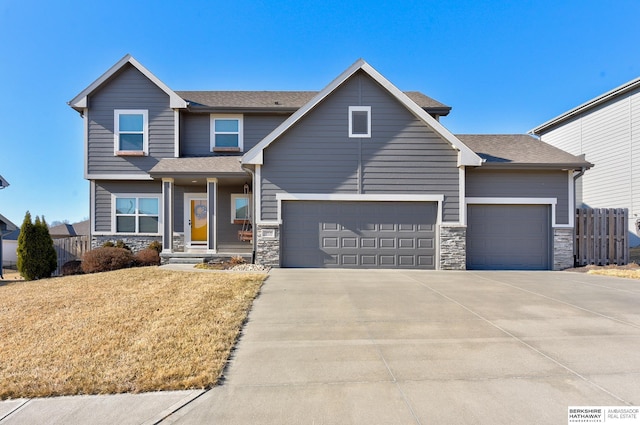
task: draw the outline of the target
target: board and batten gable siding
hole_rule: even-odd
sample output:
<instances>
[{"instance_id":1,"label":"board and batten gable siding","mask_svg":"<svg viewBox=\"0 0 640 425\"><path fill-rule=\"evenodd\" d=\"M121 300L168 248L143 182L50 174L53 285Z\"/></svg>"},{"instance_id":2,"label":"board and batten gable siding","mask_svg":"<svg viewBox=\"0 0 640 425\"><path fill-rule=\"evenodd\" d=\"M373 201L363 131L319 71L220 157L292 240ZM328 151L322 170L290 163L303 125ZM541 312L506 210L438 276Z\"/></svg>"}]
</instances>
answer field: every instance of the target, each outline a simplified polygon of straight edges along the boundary
<instances>
[{"instance_id":1,"label":"board and batten gable siding","mask_svg":"<svg viewBox=\"0 0 640 425\"><path fill-rule=\"evenodd\" d=\"M541 135L541 140L575 155L586 154L586 160L596 165L581 177L581 203L592 208L630 208L630 217L640 213L640 196L634 195L634 182L640 175L640 133L640 88L613 99L566 122Z\"/></svg>"},{"instance_id":2,"label":"board and batten gable siding","mask_svg":"<svg viewBox=\"0 0 640 425\"><path fill-rule=\"evenodd\" d=\"M181 137L180 142L181 156L187 157L208 156L214 156L215 152L211 152L210 120L211 122L210 114L205 114L183 113L181 117ZM245 114L243 117L243 147L245 152L252 148L286 119L286 115L253 115Z\"/></svg>"},{"instance_id":3,"label":"board and batten gable siding","mask_svg":"<svg viewBox=\"0 0 640 425\"><path fill-rule=\"evenodd\" d=\"M162 158L174 157L175 136L174 131L174 112L169 106L169 96L131 65L127 65L112 79L90 96L88 112L88 157L87 170L89 175L130 174L139 174L143 176ZM149 155L144 157L122 156L114 156L114 113L115 109L148 109L148 125Z\"/></svg>"},{"instance_id":4,"label":"board and batten gable siding","mask_svg":"<svg viewBox=\"0 0 640 425\"><path fill-rule=\"evenodd\" d=\"M569 225L569 176L567 171L501 170L496 170L477 168L473 169L467 168L466 173L466 197L508 198L557 198L555 223L559 225Z\"/></svg>"},{"instance_id":5,"label":"board and batten gable siding","mask_svg":"<svg viewBox=\"0 0 640 425\"><path fill-rule=\"evenodd\" d=\"M112 194L145 194L162 195L162 189L161 182L145 181L96 181L95 190L95 208L94 213L95 223L94 230L99 233L112 231Z\"/></svg>"},{"instance_id":6,"label":"board and batten gable siding","mask_svg":"<svg viewBox=\"0 0 640 425\"><path fill-rule=\"evenodd\" d=\"M299 121L265 149L261 177L262 194L261 203L261 219L266 220L277 220L276 193L357 194L444 194L443 222L457 222L459 218L459 171L457 167L457 152L431 129L412 114L385 90L363 72L358 72L340 86ZM349 106L371 106L371 138L348 138L348 110Z\"/></svg>"}]
</instances>

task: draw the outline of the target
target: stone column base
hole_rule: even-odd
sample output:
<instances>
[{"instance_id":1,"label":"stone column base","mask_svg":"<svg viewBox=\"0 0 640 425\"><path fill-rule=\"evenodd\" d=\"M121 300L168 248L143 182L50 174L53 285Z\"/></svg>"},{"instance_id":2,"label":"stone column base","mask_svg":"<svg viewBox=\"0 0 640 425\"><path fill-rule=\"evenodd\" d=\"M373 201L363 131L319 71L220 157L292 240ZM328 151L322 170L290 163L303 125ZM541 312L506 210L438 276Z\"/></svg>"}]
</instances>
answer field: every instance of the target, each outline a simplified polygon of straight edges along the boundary
<instances>
[{"instance_id":1,"label":"stone column base","mask_svg":"<svg viewBox=\"0 0 640 425\"><path fill-rule=\"evenodd\" d=\"M444 225L440 227L440 257L439 268L442 270L466 270L466 226L450 226Z\"/></svg>"},{"instance_id":2,"label":"stone column base","mask_svg":"<svg viewBox=\"0 0 640 425\"><path fill-rule=\"evenodd\" d=\"M553 270L561 270L573 267L574 265L574 229L570 228L553 228Z\"/></svg>"},{"instance_id":3,"label":"stone column base","mask_svg":"<svg viewBox=\"0 0 640 425\"><path fill-rule=\"evenodd\" d=\"M280 226L277 224L258 224L255 226L256 248L256 256L255 260L257 264L276 268L280 267Z\"/></svg>"}]
</instances>

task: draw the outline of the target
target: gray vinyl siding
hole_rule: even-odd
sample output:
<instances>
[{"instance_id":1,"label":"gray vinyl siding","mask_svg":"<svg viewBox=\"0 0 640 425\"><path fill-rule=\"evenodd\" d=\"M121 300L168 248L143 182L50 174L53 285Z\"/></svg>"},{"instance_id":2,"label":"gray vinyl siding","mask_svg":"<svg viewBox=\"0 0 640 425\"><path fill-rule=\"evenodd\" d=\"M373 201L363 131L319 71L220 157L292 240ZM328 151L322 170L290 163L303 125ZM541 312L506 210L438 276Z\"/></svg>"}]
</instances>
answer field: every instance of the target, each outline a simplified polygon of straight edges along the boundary
<instances>
[{"instance_id":1,"label":"gray vinyl siding","mask_svg":"<svg viewBox=\"0 0 640 425\"><path fill-rule=\"evenodd\" d=\"M180 143L181 156L189 157L196 156L206 156L211 155L210 142L210 114L193 114L183 113L181 117L180 130L181 134Z\"/></svg>"},{"instance_id":2,"label":"gray vinyl siding","mask_svg":"<svg viewBox=\"0 0 640 425\"><path fill-rule=\"evenodd\" d=\"M156 194L161 195L162 191L161 182L150 182L128 181L115 182L111 181L97 181L95 189L95 232L111 232L112 216L112 193L123 194L129 193L134 194Z\"/></svg>"},{"instance_id":3,"label":"gray vinyl siding","mask_svg":"<svg viewBox=\"0 0 640 425\"><path fill-rule=\"evenodd\" d=\"M556 224L569 224L569 179L567 171L559 171L489 170L481 168L477 169L466 169L466 197L501 197L524 198L557 198L556 213Z\"/></svg>"},{"instance_id":4,"label":"gray vinyl siding","mask_svg":"<svg viewBox=\"0 0 640 425\"><path fill-rule=\"evenodd\" d=\"M216 155L211 151L210 144L210 114L199 114L183 113L181 119L181 138L180 142L181 156L191 157ZM288 117L281 115L243 115L243 121L244 133L243 142L244 152L248 151L284 121Z\"/></svg>"},{"instance_id":5,"label":"gray vinyl siding","mask_svg":"<svg viewBox=\"0 0 640 425\"><path fill-rule=\"evenodd\" d=\"M218 244L238 243L238 231L242 230L242 225L231 223L231 194L243 194L243 186L220 186L218 189L217 208Z\"/></svg>"},{"instance_id":6,"label":"gray vinyl siding","mask_svg":"<svg viewBox=\"0 0 640 425\"><path fill-rule=\"evenodd\" d=\"M431 129L415 117L386 91L361 71L348 80L267 148L264 153L264 164L262 168L262 195L261 212L263 221L277 219L276 193L294 193L411 194L444 194L443 222L457 222L459 218L459 174L457 166L457 152ZM371 106L371 138L348 138L348 106Z\"/></svg>"},{"instance_id":7,"label":"gray vinyl siding","mask_svg":"<svg viewBox=\"0 0 640 425\"><path fill-rule=\"evenodd\" d=\"M174 112L169 106L169 96L132 66L127 65L124 69L91 96L89 100L88 125L88 174L138 174L142 176L162 158L173 157L175 140L174 133ZM148 125L149 155L145 157L120 157L114 155L114 113L115 109L148 109Z\"/></svg>"}]
</instances>

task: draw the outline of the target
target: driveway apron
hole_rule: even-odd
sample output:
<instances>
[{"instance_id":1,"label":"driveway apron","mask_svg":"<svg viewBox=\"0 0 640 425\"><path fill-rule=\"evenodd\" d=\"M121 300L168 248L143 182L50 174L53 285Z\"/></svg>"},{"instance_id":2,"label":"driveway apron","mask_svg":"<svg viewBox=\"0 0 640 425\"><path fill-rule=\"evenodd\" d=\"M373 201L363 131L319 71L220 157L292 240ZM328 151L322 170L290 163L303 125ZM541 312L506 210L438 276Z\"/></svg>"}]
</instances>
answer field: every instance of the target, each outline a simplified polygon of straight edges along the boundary
<instances>
[{"instance_id":1,"label":"driveway apron","mask_svg":"<svg viewBox=\"0 0 640 425\"><path fill-rule=\"evenodd\" d=\"M163 423L280 424L316 423L327 424L550 424L567 423L567 407L640 405L640 281L562 272L440 272L436 271L273 269L250 313L249 319L221 384L167 418Z\"/></svg>"}]
</instances>

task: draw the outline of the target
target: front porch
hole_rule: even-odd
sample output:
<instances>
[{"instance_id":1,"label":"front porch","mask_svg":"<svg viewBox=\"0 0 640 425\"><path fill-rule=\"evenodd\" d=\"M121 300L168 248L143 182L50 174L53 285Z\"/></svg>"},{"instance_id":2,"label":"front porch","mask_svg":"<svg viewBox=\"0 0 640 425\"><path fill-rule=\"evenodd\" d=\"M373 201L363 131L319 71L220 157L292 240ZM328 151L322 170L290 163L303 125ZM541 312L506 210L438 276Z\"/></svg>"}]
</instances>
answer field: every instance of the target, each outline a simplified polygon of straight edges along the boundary
<instances>
[{"instance_id":1,"label":"front porch","mask_svg":"<svg viewBox=\"0 0 640 425\"><path fill-rule=\"evenodd\" d=\"M253 238L251 188L252 181L251 175L241 169L237 157L209 157L205 158L179 158L163 160L150 171L153 178L162 181L162 214L164 218L162 225L162 248L161 256L163 263L198 263L215 259L229 259L235 256L241 256L248 262L252 262L254 249Z\"/></svg>"}]
</instances>

